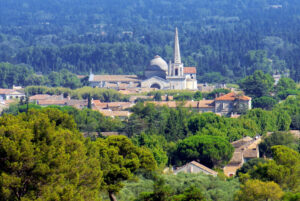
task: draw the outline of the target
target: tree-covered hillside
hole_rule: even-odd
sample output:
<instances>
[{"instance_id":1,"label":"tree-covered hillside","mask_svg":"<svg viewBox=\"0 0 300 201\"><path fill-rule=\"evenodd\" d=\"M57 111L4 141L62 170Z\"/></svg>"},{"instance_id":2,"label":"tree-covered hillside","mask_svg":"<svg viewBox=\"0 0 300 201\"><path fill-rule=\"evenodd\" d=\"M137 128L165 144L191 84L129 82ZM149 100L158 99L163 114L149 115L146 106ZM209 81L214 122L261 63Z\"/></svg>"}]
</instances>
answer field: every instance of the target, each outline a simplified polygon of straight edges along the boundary
<instances>
[{"instance_id":1,"label":"tree-covered hillside","mask_svg":"<svg viewBox=\"0 0 300 201\"><path fill-rule=\"evenodd\" d=\"M256 69L271 73L289 70L293 79L300 81L300 47L300 17L300 2L295 0L204 0L200 1L194 0L179 1L165 0L140 0L136 1L130 0L45 0L41 1L33 0L16 0L10 1L0 0L0 61L14 63L25 63L32 66L35 71L45 73L65 68L76 73L88 73L90 69L98 73L133 73L141 74L153 56L158 54L167 60L172 59L173 36L174 28L178 27L183 60L186 66L197 66L200 81L217 82L236 79L252 74Z\"/></svg>"}]
</instances>

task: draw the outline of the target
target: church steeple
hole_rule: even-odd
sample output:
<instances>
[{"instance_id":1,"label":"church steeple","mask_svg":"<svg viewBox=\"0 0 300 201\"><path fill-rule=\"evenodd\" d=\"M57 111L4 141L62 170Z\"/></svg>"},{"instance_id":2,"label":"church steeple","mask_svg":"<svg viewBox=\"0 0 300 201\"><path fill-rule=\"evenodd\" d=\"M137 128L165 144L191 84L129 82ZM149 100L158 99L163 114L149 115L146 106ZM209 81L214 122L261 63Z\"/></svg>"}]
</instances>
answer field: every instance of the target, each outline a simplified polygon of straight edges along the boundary
<instances>
[{"instance_id":1,"label":"church steeple","mask_svg":"<svg viewBox=\"0 0 300 201\"><path fill-rule=\"evenodd\" d=\"M181 64L180 48L179 45L178 33L177 26L175 30L175 34L174 49L174 64Z\"/></svg>"}]
</instances>

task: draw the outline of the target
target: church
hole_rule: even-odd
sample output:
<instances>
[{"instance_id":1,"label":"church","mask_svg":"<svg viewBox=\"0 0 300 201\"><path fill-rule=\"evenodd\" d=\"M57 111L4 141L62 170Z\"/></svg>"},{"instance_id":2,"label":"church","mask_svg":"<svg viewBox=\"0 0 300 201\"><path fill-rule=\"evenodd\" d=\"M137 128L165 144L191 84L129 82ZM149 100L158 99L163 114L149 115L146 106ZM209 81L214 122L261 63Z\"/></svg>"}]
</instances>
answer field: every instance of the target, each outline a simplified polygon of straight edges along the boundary
<instances>
[{"instance_id":1,"label":"church","mask_svg":"<svg viewBox=\"0 0 300 201\"><path fill-rule=\"evenodd\" d=\"M150 61L150 65L146 68L143 77L139 77L135 75L95 75L90 72L89 79L90 87L111 88L115 89L126 88L138 88L136 87L145 88L168 89L182 90L186 89L193 90L197 90L196 67L185 67L181 61L180 49L178 36L178 32L177 27L175 31L174 48L174 60L168 64L164 59L157 55Z\"/></svg>"}]
</instances>

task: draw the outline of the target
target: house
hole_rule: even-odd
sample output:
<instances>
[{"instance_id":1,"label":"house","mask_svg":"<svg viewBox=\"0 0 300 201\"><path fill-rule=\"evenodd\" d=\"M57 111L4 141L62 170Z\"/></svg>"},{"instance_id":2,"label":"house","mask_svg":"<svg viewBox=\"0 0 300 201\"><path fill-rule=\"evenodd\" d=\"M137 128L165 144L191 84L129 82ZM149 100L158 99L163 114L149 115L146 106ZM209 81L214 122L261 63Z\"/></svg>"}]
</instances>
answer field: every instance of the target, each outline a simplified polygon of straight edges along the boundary
<instances>
[{"instance_id":1,"label":"house","mask_svg":"<svg viewBox=\"0 0 300 201\"><path fill-rule=\"evenodd\" d=\"M238 94L234 92L231 92L227 94L216 98L214 99L215 105L215 113L223 115L229 115L234 112L238 112L237 113L242 112L242 110L250 110L251 108L251 98L242 94Z\"/></svg>"},{"instance_id":2,"label":"house","mask_svg":"<svg viewBox=\"0 0 300 201\"><path fill-rule=\"evenodd\" d=\"M261 137L258 137L252 138L248 136L236 141L235 141L231 143L235 149L233 156L229 162L223 169L226 176L233 176L235 175L237 170L242 167L244 163L250 160L255 158L259 158L259 150L258 145L261 141Z\"/></svg>"},{"instance_id":3,"label":"house","mask_svg":"<svg viewBox=\"0 0 300 201\"><path fill-rule=\"evenodd\" d=\"M98 111L102 114L107 117L115 118L116 117L121 118L119 119L124 120L128 119L131 114L129 111L118 111L106 110L98 109L100 110L96 110Z\"/></svg>"},{"instance_id":4,"label":"house","mask_svg":"<svg viewBox=\"0 0 300 201\"><path fill-rule=\"evenodd\" d=\"M71 99L70 97L64 98L63 95L54 95L42 94L38 94L30 97L29 96L29 100L30 102L34 102L37 104L41 106L48 106L52 105L65 106L70 106L74 107L78 109L82 109L88 106L88 102L87 100L83 100Z\"/></svg>"},{"instance_id":5,"label":"house","mask_svg":"<svg viewBox=\"0 0 300 201\"><path fill-rule=\"evenodd\" d=\"M20 90L12 89L0 89L0 99L3 100L18 99L23 98L21 97L25 98L25 93Z\"/></svg>"},{"instance_id":6,"label":"house","mask_svg":"<svg viewBox=\"0 0 300 201\"><path fill-rule=\"evenodd\" d=\"M192 109L193 110L199 112L213 112L220 115L224 115L228 116L232 114L233 113L238 113L240 108L241 109L247 110L251 109L251 98L247 96L238 94L234 93L236 92L231 92L231 93L218 97L213 100L190 101L177 102L175 101L148 101L144 103L152 103L158 106L166 106L171 108L175 108L180 105L183 107ZM238 115L232 115L234 117Z\"/></svg>"},{"instance_id":7,"label":"house","mask_svg":"<svg viewBox=\"0 0 300 201\"><path fill-rule=\"evenodd\" d=\"M134 106L134 103L128 102L102 102L99 100L92 100L92 105L93 109L98 110L105 110L120 111L125 110Z\"/></svg>"},{"instance_id":8,"label":"house","mask_svg":"<svg viewBox=\"0 0 300 201\"><path fill-rule=\"evenodd\" d=\"M89 79L90 86L93 87L107 88L118 89L135 88L139 86L141 80L135 75L98 75L90 74Z\"/></svg>"},{"instance_id":9,"label":"house","mask_svg":"<svg viewBox=\"0 0 300 201\"><path fill-rule=\"evenodd\" d=\"M215 171L195 161L191 161L193 162L188 163L185 165L174 170L173 173L175 175L181 172L186 173L203 173L208 175L217 176L218 173Z\"/></svg>"}]
</instances>

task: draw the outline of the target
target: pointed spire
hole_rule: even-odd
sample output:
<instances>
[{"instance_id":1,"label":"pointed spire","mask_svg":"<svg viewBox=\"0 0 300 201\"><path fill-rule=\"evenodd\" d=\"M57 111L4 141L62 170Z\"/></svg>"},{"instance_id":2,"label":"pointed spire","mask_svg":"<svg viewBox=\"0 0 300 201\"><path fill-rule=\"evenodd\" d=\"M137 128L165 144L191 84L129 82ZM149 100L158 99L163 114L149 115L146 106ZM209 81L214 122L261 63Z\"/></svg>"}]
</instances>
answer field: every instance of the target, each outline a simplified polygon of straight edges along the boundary
<instances>
[{"instance_id":1,"label":"pointed spire","mask_svg":"<svg viewBox=\"0 0 300 201\"><path fill-rule=\"evenodd\" d=\"M175 30L175 34L174 49L174 63L177 64L181 64L181 60L180 51L179 44L178 33L177 26Z\"/></svg>"}]
</instances>

